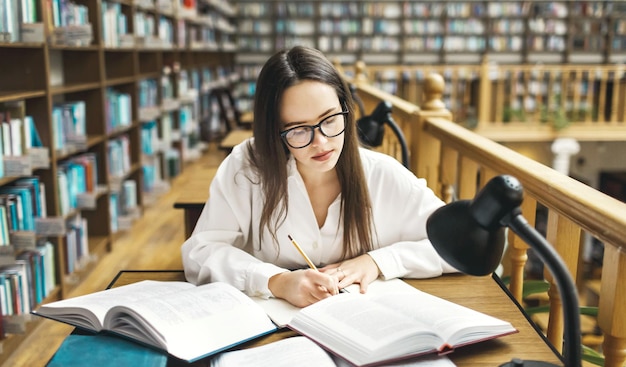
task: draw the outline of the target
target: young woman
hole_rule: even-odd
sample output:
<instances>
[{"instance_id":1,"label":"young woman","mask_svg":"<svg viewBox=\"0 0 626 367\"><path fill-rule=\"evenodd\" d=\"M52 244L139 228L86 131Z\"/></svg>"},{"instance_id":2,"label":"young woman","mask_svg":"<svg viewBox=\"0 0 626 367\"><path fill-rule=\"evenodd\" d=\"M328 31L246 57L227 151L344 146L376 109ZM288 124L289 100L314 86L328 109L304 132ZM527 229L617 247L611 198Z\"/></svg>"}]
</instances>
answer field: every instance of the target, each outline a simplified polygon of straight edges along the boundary
<instances>
[{"instance_id":1,"label":"young woman","mask_svg":"<svg viewBox=\"0 0 626 367\"><path fill-rule=\"evenodd\" d=\"M418 278L433 277L456 270L439 257L427 238L425 224L429 215L443 204L426 185L392 157L359 147L353 102L347 86L330 62L316 49L295 47L277 53L267 61L257 80L254 108L253 138L235 147L221 164L210 186L210 195L191 237L181 246L186 279L196 284L218 281L228 282L252 296L282 298L297 306L305 306L338 293L339 289L358 282L364 293L369 283L378 278L414 277ZM308 268L305 260L292 243L289 236L298 243L319 271Z\"/></svg>"}]
</instances>

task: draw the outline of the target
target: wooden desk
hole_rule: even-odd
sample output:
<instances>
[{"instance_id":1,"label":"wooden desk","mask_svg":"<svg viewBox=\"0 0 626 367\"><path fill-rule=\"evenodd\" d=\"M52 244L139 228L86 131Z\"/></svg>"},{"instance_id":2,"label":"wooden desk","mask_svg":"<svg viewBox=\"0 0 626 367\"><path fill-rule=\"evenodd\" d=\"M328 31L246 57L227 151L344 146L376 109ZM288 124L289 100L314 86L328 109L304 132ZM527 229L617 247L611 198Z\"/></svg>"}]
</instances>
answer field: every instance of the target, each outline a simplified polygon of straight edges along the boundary
<instances>
[{"instance_id":1,"label":"wooden desk","mask_svg":"<svg viewBox=\"0 0 626 367\"><path fill-rule=\"evenodd\" d=\"M186 183L184 189L173 204L173 207L177 209L183 209L184 213L185 238L189 238L201 213L205 203L208 198L210 184L217 170L217 168L212 167L202 171L202 172L194 177L192 181Z\"/></svg>"},{"instance_id":2,"label":"wooden desk","mask_svg":"<svg viewBox=\"0 0 626 367\"><path fill-rule=\"evenodd\" d=\"M498 366L515 358L546 361L561 365L563 364L555 352L533 326L528 321L518 306L501 286L498 280L489 276L483 277L475 277L459 274L453 274L437 278L417 280L412 279L406 281L417 288L434 295L510 322L518 329L519 333L480 343L460 348L448 355L457 366L472 367ZM147 279L167 281L184 281L183 271L121 271L109 286L114 287L128 284ZM296 335L293 331L286 330L277 332L245 344L243 347L257 346L291 336Z\"/></svg>"}]
</instances>

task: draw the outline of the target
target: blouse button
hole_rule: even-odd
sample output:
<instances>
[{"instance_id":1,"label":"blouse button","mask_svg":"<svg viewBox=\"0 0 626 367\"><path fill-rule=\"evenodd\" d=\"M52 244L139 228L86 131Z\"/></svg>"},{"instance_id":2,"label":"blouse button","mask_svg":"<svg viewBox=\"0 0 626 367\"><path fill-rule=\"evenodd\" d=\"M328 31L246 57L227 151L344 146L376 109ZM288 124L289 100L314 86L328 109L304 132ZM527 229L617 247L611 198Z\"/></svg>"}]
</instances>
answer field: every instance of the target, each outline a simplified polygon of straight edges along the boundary
<instances>
[{"instance_id":1,"label":"blouse button","mask_svg":"<svg viewBox=\"0 0 626 367\"><path fill-rule=\"evenodd\" d=\"M316 243L315 241L312 245L313 249L317 249L318 247L317 241Z\"/></svg>"}]
</instances>

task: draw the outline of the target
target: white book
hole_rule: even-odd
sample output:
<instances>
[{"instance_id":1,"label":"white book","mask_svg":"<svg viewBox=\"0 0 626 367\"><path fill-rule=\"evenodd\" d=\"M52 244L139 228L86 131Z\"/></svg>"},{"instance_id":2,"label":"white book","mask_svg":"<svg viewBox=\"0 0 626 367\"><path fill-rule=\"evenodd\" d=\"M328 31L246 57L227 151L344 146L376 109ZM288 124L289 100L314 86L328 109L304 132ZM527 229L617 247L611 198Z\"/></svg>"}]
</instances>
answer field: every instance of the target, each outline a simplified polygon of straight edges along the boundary
<instances>
[{"instance_id":1,"label":"white book","mask_svg":"<svg viewBox=\"0 0 626 367\"><path fill-rule=\"evenodd\" d=\"M3 150L2 152L4 156L11 156L12 154L11 132L10 125L8 122L2 122L1 128L2 140L2 144Z\"/></svg>"},{"instance_id":2,"label":"white book","mask_svg":"<svg viewBox=\"0 0 626 367\"><path fill-rule=\"evenodd\" d=\"M308 337L327 350L356 366L380 366L428 354L446 354L459 347L518 332L510 323L423 292L405 283L406 288L387 292L368 292L364 294L356 292L343 293L330 297L304 308L296 314L287 326L300 334Z\"/></svg>"},{"instance_id":3,"label":"white book","mask_svg":"<svg viewBox=\"0 0 626 367\"><path fill-rule=\"evenodd\" d=\"M78 297L45 304L32 313L96 332L105 330L165 351L177 358L191 362L213 355L237 345L277 330L264 311L242 292L225 283L212 283L198 286L185 282L163 282L146 280L136 283Z\"/></svg>"},{"instance_id":4,"label":"white book","mask_svg":"<svg viewBox=\"0 0 626 367\"><path fill-rule=\"evenodd\" d=\"M45 267L44 265L46 295L53 290L56 286L56 264L54 246L48 241L41 247L44 252L44 257Z\"/></svg>"},{"instance_id":5,"label":"white book","mask_svg":"<svg viewBox=\"0 0 626 367\"><path fill-rule=\"evenodd\" d=\"M11 118L10 122L11 146L12 156L23 156L23 142L24 138L23 133L23 126L22 128L23 123L22 119L16 118Z\"/></svg>"}]
</instances>

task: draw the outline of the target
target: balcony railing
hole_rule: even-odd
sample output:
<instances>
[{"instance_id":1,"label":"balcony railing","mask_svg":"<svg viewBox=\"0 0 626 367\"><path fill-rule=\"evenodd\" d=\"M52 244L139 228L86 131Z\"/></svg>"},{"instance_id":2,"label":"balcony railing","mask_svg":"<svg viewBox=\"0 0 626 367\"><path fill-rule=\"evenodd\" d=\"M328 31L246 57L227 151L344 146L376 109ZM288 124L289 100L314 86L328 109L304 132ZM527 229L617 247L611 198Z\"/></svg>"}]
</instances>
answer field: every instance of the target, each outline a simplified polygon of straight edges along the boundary
<instances>
[{"instance_id":1,"label":"balcony railing","mask_svg":"<svg viewBox=\"0 0 626 367\"><path fill-rule=\"evenodd\" d=\"M364 74L343 74L353 82L366 110L371 112L382 99L391 102L393 118L405 133L410 152L411 169L417 176L427 179L429 187L447 202L457 199L471 199L490 178L500 174L510 174L519 179L526 191L522 208L525 218L534 226L538 205L548 209L546 237L565 261L574 279L579 279L578 275L581 271L583 239L585 233L595 237L604 243L604 257L600 284L598 325L604 336L602 347L607 367L622 367L626 361L626 204L612 198L586 185L511 150L452 121L452 115L445 107L442 97L447 89L442 76L438 74L423 75L423 98L419 105L410 102L372 86ZM521 303L523 282L528 246L510 231L508 258L503 260L509 267L511 277L510 290ZM547 337L557 349L561 350L563 334L562 308L558 292L552 284L549 294L550 309ZM378 149L401 160L401 150L392 132L387 130L383 145ZM615 123L614 117L580 123Z\"/></svg>"},{"instance_id":2,"label":"balcony railing","mask_svg":"<svg viewBox=\"0 0 626 367\"><path fill-rule=\"evenodd\" d=\"M626 67L620 64L610 65L500 65L490 62L485 58L480 65L368 65L366 71L362 64L343 66L347 76L366 73L371 85L419 106L423 105L425 82L429 74L436 73L444 77L445 83L441 99L454 116L454 121L484 136L497 141L551 141L558 137L572 137L580 140L605 141L626 140Z\"/></svg>"}]
</instances>

